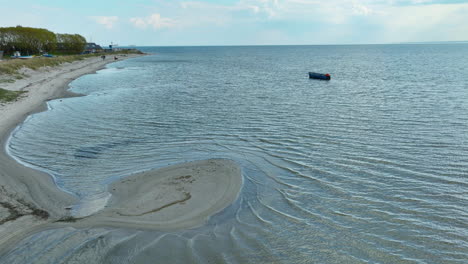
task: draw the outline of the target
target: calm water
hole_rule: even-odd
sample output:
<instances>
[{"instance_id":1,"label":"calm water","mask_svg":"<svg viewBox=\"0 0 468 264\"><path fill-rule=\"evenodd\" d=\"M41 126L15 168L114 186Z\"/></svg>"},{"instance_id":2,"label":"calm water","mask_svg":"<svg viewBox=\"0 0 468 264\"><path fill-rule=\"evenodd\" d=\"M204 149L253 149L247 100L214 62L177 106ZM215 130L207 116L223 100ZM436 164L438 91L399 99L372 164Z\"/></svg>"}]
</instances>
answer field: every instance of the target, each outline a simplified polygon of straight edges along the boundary
<instances>
[{"instance_id":1,"label":"calm water","mask_svg":"<svg viewBox=\"0 0 468 264\"><path fill-rule=\"evenodd\" d=\"M237 201L199 228L168 233L154 231L98 228L86 229L63 228L41 232L22 241L6 255L0 258L1 263L194 263L468 263L468 45L453 45L300 46L282 47L201 47L141 48L154 55L116 62L96 74L84 76L71 83L71 90L88 96L49 102L49 111L33 115L13 134L8 149L12 155L23 162L53 174L61 187L81 197L83 202L74 212L79 215L97 210L107 200L106 185L116 179L139 171L187 161L214 158L228 158L238 163L243 170L244 185ZM307 71L329 72L333 77L331 82L308 80Z\"/></svg>"}]
</instances>

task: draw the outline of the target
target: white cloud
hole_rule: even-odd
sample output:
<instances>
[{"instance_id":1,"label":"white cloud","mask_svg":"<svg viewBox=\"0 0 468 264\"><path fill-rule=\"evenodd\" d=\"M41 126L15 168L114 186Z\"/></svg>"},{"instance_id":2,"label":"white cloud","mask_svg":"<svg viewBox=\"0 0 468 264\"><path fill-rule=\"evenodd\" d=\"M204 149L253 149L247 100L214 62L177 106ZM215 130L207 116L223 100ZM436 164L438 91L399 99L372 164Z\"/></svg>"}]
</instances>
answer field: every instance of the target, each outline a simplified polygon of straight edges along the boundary
<instances>
[{"instance_id":1,"label":"white cloud","mask_svg":"<svg viewBox=\"0 0 468 264\"><path fill-rule=\"evenodd\" d=\"M191 28L214 27L212 26L221 27L227 25L231 25L232 23L236 23L235 19L241 20L245 18L239 18L236 12L243 11L248 8L240 7L238 4L230 5L215 4L203 2L189 1L191 2L180 2L178 11L179 17L178 21L180 26L184 28ZM255 7L250 7L249 10L255 11Z\"/></svg>"},{"instance_id":2,"label":"white cloud","mask_svg":"<svg viewBox=\"0 0 468 264\"><path fill-rule=\"evenodd\" d=\"M351 18L357 16L366 16L377 13L372 8L373 1L369 0L364 0L360 1L354 0L329 0L325 2L318 0L241 0L231 7L237 10L249 10L253 16L259 19L265 18L269 20L300 21L311 21L335 24L344 24Z\"/></svg>"},{"instance_id":3,"label":"white cloud","mask_svg":"<svg viewBox=\"0 0 468 264\"><path fill-rule=\"evenodd\" d=\"M118 17L116 16L92 16L94 17L90 17L97 22L97 23L102 25L108 29L112 29L117 22L118 21Z\"/></svg>"},{"instance_id":4,"label":"white cloud","mask_svg":"<svg viewBox=\"0 0 468 264\"><path fill-rule=\"evenodd\" d=\"M241 0L237 3L236 8L239 10L245 10L252 11L254 14L259 15L264 14L262 15L267 15L268 18L272 18L276 17L280 12L281 14L282 6L283 8L282 2L287 3L287 1L273 0Z\"/></svg>"},{"instance_id":5,"label":"white cloud","mask_svg":"<svg viewBox=\"0 0 468 264\"><path fill-rule=\"evenodd\" d=\"M373 13L373 10L367 6L361 4L355 3L354 2L352 9L354 14L357 15L368 15Z\"/></svg>"},{"instance_id":6,"label":"white cloud","mask_svg":"<svg viewBox=\"0 0 468 264\"><path fill-rule=\"evenodd\" d=\"M173 19L169 18L165 18L160 15L161 14L155 13L147 17L139 17L131 18L130 21L134 26L140 28L144 28L151 27L158 30L160 29L169 28L173 28L177 26L177 21Z\"/></svg>"},{"instance_id":7,"label":"white cloud","mask_svg":"<svg viewBox=\"0 0 468 264\"><path fill-rule=\"evenodd\" d=\"M377 43L438 40L462 40L467 38L468 18L468 4L434 4L434 0L329 0L325 2L321 0L238 0L230 3L210 2L196 0L192 1L176 0L153 6L154 13L150 16L144 16L134 17L129 20L132 25L138 28L153 28L157 30L177 27L177 31L167 32L174 34L185 32L184 38L188 35L202 32L208 36L215 32L229 32L238 36L244 42L248 43L257 36L261 36L268 43L277 43L273 40L296 43ZM313 33L320 30L321 34L307 34L308 30ZM164 14L168 17L162 17L160 13Z\"/></svg>"},{"instance_id":8,"label":"white cloud","mask_svg":"<svg viewBox=\"0 0 468 264\"><path fill-rule=\"evenodd\" d=\"M466 33L468 22L468 4L435 4L431 5L423 5L415 6L395 7L387 8L383 14L380 23L384 26L384 30L389 41L393 39L401 39L398 41L435 41L458 40L466 40L468 36Z\"/></svg>"},{"instance_id":9,"label":"white cloud","mask_svg":"<svg viewBox=\"0 0 468 264\"><path fill-rule=\"evenodd\" d=\"M230 5L224 4L214 4L205 2L197 1L184 1L180 2L180 7L184 10L198 14L202 13L205 15L202 19L208 21L207 16L216 17L226 16L229 17L235 17L234 13L239 12L249 12L254 15L259 16L265 16L265 15L269 18L274 18L281 10L282 6L280 0L240 0L235 3ZM222 20L224 19L215 19L218 20ZM229 20L228 18L223 20Z\"/></svg>"}]
</instances>

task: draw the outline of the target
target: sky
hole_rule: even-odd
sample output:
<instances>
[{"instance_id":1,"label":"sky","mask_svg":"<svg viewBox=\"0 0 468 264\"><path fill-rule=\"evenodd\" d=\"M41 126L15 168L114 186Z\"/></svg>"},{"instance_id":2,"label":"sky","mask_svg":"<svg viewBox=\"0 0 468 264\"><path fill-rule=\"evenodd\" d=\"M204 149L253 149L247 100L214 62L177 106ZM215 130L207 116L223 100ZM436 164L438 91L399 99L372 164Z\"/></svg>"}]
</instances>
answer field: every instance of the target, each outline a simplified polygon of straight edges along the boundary
<instances>
[{"instance_id":1,"label":"sky","mask_svg":"<svg viewBox=\"0 0 468 264\"><path fill-rule=\"evenodd\" d=\"M66 33L81 34L90 42L95 42L102 45L116 44L121 45L156 46L243 45L311 45L334 44L375 44L413 42L454 41L468 41L468 0L347 0L161 0L40 0L0 0L0 27L23 26L45 28L57 33Z\"/></svg>"}]
</instances>

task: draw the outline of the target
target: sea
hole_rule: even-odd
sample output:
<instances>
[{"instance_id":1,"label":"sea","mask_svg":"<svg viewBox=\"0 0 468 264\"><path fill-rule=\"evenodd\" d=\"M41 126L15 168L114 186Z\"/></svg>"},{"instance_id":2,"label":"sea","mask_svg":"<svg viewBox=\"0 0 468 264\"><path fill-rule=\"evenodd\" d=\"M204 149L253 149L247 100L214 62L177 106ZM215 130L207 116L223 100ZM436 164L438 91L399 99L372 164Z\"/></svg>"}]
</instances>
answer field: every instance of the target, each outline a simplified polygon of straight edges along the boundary
<instances>
[{"instance_id":1,"label":"sea","mask_svg":"<svg viewBox=\"0 0 468 264\"><path fill-rule=\"evenodd\" d=\"M313 263L468 263L468 44L396 44L390 45L179 47L138 47L150 55L114 62L94 74L85 75L71 82L69 90L86 96L48 101L48 110L31 116L12 133L7 146L8 153L23 164L50 173L60 188L79 197L81 202L74 209L75 216L86 216L101 209L109 199L107 184L134 173L184 162L216 158L233 160L242 168L243 186L235 202L213 216L202 226L186 230L162 231L102 227L90 228L63 227L41 231L21 240L7 253L0 257L0 263ZM308 71L332 74L330 81L308 79Z\"/></svg>"}]
</instances>

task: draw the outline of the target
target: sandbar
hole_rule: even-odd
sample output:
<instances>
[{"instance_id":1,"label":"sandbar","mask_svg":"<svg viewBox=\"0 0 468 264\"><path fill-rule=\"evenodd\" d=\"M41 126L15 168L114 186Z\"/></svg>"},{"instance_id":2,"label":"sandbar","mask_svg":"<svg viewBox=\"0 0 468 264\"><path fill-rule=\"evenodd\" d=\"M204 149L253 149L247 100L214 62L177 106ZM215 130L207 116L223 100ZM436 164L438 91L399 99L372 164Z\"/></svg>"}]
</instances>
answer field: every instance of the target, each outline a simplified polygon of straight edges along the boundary
<instances>
[{"instance_id":1,"label":"sandbar","mask_svg":"<svg viewBox=\"0 0 468 264\"><path fill-rule=\"evenodd\" d=\"M125 227L141 229L171 230L196 227L202 225L212 215L228 206L237 198L242 185L241 169L234 161L223 159L211 159L178 164L132 175L115 182L108 187L112 195L107 207L97 213L77 222L75 226L102 226Z\"/></svg>"}]
</instances>

